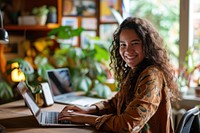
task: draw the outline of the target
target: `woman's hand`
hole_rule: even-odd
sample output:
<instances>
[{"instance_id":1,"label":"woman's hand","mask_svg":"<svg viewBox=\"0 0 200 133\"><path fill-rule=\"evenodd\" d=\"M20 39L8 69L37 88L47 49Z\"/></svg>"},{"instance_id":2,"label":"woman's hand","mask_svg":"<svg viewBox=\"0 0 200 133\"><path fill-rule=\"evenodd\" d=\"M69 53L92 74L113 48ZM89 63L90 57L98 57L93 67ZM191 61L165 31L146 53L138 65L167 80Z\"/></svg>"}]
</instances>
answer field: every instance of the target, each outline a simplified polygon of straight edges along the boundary
<instances>
[{"instance_id":1,"label":"woman's hand","mask_svg":"<svg viewBox=\"0 0 200 133\"><path fill-rule=\"evenodd\" d=\"M59 119L60 121L67 120L68 120L74 123L81 123L88 124L92 126L96 125L95 124L95 121L97 117L98 116L85 114L81 113L78 113L72 110L68 110L66 111L62 111L59 115Z\"/></svg>"},{"instance_id":2,"label":"woman's hand","mask_svg":"<svg viewBox=\"0 0 200 133\"><path fill-rule=\"evenodd\" d=\"M72 105L69 105L65 106L65 107L61 112L61 113L66 112L75 112L85 114L93 114L97 113L97 107L95 106L89 106L85 107L85 106Z\"/></svg>"}]
</instances>

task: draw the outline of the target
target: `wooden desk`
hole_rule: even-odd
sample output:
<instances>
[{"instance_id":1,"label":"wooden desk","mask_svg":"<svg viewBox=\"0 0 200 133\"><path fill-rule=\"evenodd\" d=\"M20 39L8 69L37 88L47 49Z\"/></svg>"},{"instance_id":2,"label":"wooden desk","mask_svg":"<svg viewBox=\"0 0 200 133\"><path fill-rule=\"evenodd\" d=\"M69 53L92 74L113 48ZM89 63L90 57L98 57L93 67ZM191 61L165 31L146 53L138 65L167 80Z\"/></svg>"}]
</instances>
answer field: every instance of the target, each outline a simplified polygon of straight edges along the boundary
<instances>
[{"instance_id":1,"label":"wooden desk","mask_svg":"<svg viewBox=\"0 0 200 133\"><path fill-rule=\"evenodd\" d=\"M43 127L39 126L39 125L36 120L32 115L30 110L26 107L24 101L22 100L18 100L20 101L17 101L1 105L0 106L0 125L1 125L6 128L5 129L4 132L9 133L9 132L16 133L20 132L21 133L56 133L54 132L59 133L104 133L102 132L96 131L94 127ZM44 110L48 110L61 111L65 105L59 104L54 104L53 106L41 108Z\"/></svg>"}]
</instances>

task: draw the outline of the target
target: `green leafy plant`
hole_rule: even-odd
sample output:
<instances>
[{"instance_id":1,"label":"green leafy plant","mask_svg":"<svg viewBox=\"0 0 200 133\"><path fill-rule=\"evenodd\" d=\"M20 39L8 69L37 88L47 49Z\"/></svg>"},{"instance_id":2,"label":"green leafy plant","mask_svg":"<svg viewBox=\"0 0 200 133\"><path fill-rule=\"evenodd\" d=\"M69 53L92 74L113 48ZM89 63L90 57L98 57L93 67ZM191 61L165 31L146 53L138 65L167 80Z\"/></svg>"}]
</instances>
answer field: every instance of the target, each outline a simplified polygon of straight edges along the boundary
<instances>
[{"instance_id":1,"label":"green leafy plant","mask_svg":"<svg viewBox=\"0 0 200 133\"><path fill-rule=\"evenodd\" d=\"M102 97L102 98L106 98L110 96L111 92L110 88L106 85L105 84L107 77L107 73L106 75L105 69L107 65L107 61L109 60L109 54L108 50L106 46L109 46L106 44L105 46L104 43L98 38L92 38L87 42L86 47L74 47L70 41L66 43L67 42L63 40L69 40L73 39L74 36L77 36L81 34L81 33L84 29L83 28L73 29L69 26L61 26L49 32L48 36L53 36L59 43L61 47L60 49L56 49L56 50L53 56L54 60L54 65L58 65L55 67L68 67L71 73L72 78L73 86L77 91L83 91L87 94L86 95Z\"/></svg>"},{"instance_id":2,"label":"green leafy plant","mask_svg":"<svg viewBox=\"0 0 200 133\"><path fill-rule=\"evenodd\" d=\"M44 6L36 7L33 8L31 13L36 16L40 16L47 15L49 11L46 5L42 5Z\"/></svg>"},{"instance_id":3,"label":"green leafy plant","mask_svg":"<svg viewBox=\"0 0 200 133\"><path fill-rule=\"evenodd\" d=\"M53 63L56 62L51 58L54 53L55 50L58 49L63 49L59 46L58 46L59 44L68 39L70 44L74 36L79 36L84 29L82 28L72 29L71 26L60 26L60 27L52 29L48 34L48 37L42 38L39 39L34 42L35 49L37 49L37 55L34 60L34 62L37 67L37 73L43 81L47 81L47 77L46 72L47 70L52 69L56 67L60 67L64 65L62 64L57 64ZM62 57L61 57L57 60L61 62L65 60L66 63L66 61L67 60Z\"/></svg>"},{"instance_id":4,"label":"green leafy plant","mask_svg":"<svg viewBox=\"0 0 200 133\"><path fill-rule=\"evenodd\" d=\"M55 28L51 30L48 34L49 37L52 37L58 41L61 41L62 44L62 41L70 39L73 39L73 37L78 36L80 35L83 30L84 32L84 29L82 28L73 29L71 26L60 26L57 28Z\"/></svg>"},{"instance_id":5,"label":"green leafy plant","mask_svg":"<svg viewBox=\"0 0 200 133\"><path fill-rule=\"evenodd\" d=\"M35 59L35 64L37 67L37 73L40 78L41 83L43 81L47 81L47 76L46 71L52 69L54 69L54 67L50 64L48 60L50 60L46 57L41 55L38 55Z\"/></svg>"},{"instance_id":6,"label":"green leafy plant","mask_svg":"<svg viewBox=\"0 0 200 133\"><path fill-rule=\"evenodd\" d=\"M4 102L6 99L6 101L12 99L14 97L12 87L1 77L2 73L0 76L0 101Z\"/></svg>"},{"instance_id":7,"label":"green leafy plant","mask_svg":"<svg viewBox=\"0 0 200 133\"><path fill-rule=\"evenodd\" d=\"M54 6L50 6L48 7L49 13L56 13L57 11L56 7Z\"/></svg>"},{"instance_id":8,"label":"green leafy plant","mask_svg":"<svg viewBox=\"0 0 200 133\"><path fill-rule=\"evenodd\" d=\"M91 95L95 92L99 98L100 97L107 98L110 94L111 93L110 88L106 85L105 84L107 78L107 74L105 70L106 66L107 66L107 62L105 62L109 60L109 53L107 49L102 45L96 41L96 42L92 44L90 42L90 47L82 48L78 47L74 47L71 45L67 45L65 48L56 50L54 56L56 63L54 64L63 64L62 68L63 67L65 66L69 68L71 72L73 84L73 87L78 91L82 91L86 92L86 95ZM63 63L60 62L63 61ZM59 60L62 59L64 60Z\"/></svg>"}]
</instances>

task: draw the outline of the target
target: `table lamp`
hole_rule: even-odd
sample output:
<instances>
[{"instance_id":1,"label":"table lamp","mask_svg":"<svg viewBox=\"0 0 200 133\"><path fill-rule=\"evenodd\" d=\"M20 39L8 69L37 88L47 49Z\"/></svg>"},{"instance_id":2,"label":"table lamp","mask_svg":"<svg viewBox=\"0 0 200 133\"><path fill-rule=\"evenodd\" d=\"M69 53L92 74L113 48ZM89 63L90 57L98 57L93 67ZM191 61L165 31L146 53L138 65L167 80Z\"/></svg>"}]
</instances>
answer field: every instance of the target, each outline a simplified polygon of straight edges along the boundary
<instances>
[{"instance_id":1,"label":"table lamp","mask_svg":"<svg viewBox=\"0 0 200 133\"><path fill-rule=\"evenodd\" d=\"M3 20L1 10L0 11L0 72L4 74L6 70L6 60L4 54L4 46L8 44L9 40L7 31L3 29Z\"/></svg>"}]
</instances>

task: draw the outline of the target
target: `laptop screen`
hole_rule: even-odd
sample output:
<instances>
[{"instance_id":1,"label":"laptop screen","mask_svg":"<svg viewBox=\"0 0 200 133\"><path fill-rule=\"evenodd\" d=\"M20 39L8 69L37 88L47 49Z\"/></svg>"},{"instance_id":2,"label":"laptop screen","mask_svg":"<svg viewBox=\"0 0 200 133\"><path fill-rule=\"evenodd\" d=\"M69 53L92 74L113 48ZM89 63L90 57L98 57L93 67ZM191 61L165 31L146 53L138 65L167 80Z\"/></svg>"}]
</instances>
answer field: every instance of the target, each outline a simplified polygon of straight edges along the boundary
<instances>
[{"instance_id":1,"label":"laptop screen","mask_svg":"<svg viewBox=\"0 0 200 133\"><path fill-rule=\"evenodd\" d=\"M35 102L33 97L31 93L26 86L27 85L23 82L20 82L17 87L17 88L23 97L25 101L34 115L36 115L40 109L36 103Z\"/></svg>"},{"instance_id":2,"label":"laptop screen","mask_svg":"<svg viewBox=\"0 0 200 133\"><path fill-rule=\"evenodd\" d=\"M72 86L70 75L69 69L67 68L60 68L56 69L48 70L47 73L48 81L52 91L53 95L56 96L62 94L64 94L68 92L72 92L73 91Z\"/></svg>"}]
</instances>

